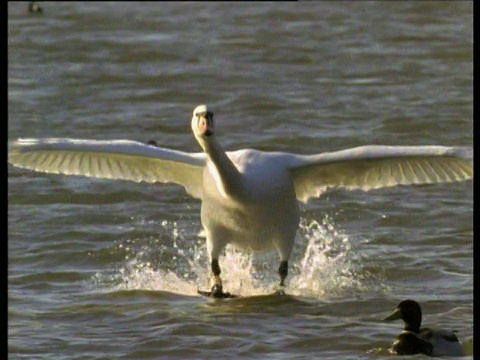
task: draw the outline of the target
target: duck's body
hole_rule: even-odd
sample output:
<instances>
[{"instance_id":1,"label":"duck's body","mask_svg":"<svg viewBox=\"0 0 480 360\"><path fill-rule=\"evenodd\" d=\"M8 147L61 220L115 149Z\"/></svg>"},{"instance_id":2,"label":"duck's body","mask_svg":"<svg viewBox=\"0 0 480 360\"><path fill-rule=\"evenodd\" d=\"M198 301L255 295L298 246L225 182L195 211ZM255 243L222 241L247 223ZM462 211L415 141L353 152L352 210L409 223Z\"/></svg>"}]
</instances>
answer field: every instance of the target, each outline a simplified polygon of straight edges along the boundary
<instances>
[{"instance_id":1,"label":"duck's body","mask_svg":"<svg viewBox=\"0 0 480 360\"><path fill-rule=\"evenodd\" d=\"M402 331L402 333L398 335L396 339L389 350L390 354L395 355L409 355L422 354L430 356L433 351L433 345L429 342L423 339L417 334L411 331Z\"/></svg>"},{"instance_id":2,"label":"duck's body","mask_svg":"<svg viewBox=\"0 0 480 360\"><path fill-rule=\"evenodd\" d=\"M405 324L404 330L402 332L393 343L390 352L395 355L414 355L419 353L431 356L463 356L463 349L457 337L454 332L441 329L420 328L422 319L422 314L420 306L416 301L410 300L403 300L397 307L392 314L385 319L389 321L393 320L402 319Z\"/></svg>"},{"instance_id":3,"label":"duck's body","mask_svg":"<svg viewBox=\"0 0 480 360\"><path fill-rule=\"evenodd\" d=\"M419 337L424 340L432 344L433 349L432 350L431 356L437 357L440 356L463 356L463 349L457 337L454 332L442 329L434 329L424 328L419 330Z\"/></svg>"},{"instance_id":4,"label":"duck's body","mask_svg":"<svg viewBox=\"0 0 480 360\"><path fill-rule=\"evenodd\" d=\"M317 197L328 188L335 187L366 190L403 184L419 184L467 180L473 177L473 168L469 152L460 148L436 146L367 146L314 155L303 155L281 152L265 152L249 149L225 152L214 135L213 114L204 104L194 109L192 120L192 129L203 153L187 153L125 140L102 141L66 139L21 139L9 144L8 162L17 166L44 172L149 182L173 182L184 186L190 195L202 201L201 218L207 238L207 245L214 277L213 296L223 296L218 259L226 244L231 243L239 247L255 251L276 249L280 256L280 285L283 286L288 272L288 260L292 250L300 216L298 200L306 202L310 197Z\"/></svg>"}]
</instances>

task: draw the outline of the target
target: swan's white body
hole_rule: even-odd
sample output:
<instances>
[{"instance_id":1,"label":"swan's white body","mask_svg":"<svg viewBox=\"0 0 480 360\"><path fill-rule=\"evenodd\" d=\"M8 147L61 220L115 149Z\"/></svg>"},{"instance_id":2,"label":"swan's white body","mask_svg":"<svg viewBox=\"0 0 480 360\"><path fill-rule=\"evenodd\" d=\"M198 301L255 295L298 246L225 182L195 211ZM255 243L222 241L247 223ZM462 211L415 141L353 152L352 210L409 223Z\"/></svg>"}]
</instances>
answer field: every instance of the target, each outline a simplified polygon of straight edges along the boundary
<instances>
[{"instance_id":1,"label":"swan's white body","mask_svg":"<svg viewBox=\"0 0 480 360\"><path fill-rule=\"evenodd\" d=\"M227 153L241 176L242 184L233 189L235 195L229 194L227 189L223 189L222 183L214 165L208 161L203 174L204 190L202 200L201 219L206 232L208 249L212 258L218 258L221 251L227 243L232 243L242 248L258 251L274 248L278 250L282 261L287 260L291 252L295 235L299 221L299 208L292 179L288 172L287 161L290 157L286 154L267 153L254 150L242 150L234 152Z\"/></svg>"},{"instance_id":2,"label":"swan's white body","mask_svg":"<svg viewBox=\"0 0 480 360\"><path fill-rule=\"evenodd\" d=\"M212 260L217 260L226 243L232 243L240 247L257 251L276 248L282 261L286 263L290 255L299 221L299 209L298 200L306 202L310 197L317 197L328 188L335 187L366 190L403 184L417 184L458 181L473 178L473 168L469 153L466 149L437 146L366 146L335 152L309 155L275 152L264 152L248 149L225 153L213 134L213 114L205 105L196 107L192 120L192 128L195 136L203 149L204 153L188 153L146 145L138 142L122 140L104 141L64 139L22 139L9 143L8 161L16 166L43 172L148 182L171 182L183 185L189 194L202 201L201 218L206 233L208 250ZM219 269L214 271L216 282L220 284Z\"/></svg>"}]
</instances>

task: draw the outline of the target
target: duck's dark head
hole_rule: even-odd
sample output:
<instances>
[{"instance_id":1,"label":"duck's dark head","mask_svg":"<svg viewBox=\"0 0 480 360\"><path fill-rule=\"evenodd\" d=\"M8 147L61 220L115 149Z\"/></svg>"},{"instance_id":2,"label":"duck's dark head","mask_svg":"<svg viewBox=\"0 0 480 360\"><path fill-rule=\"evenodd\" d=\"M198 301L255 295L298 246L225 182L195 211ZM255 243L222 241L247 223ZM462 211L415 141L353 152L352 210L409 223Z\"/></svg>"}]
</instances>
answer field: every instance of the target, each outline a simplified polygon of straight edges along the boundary
<instances>
[{"instance_id":1,"label":"duck's dark head","mask_svg":"<svg viewBox=\"0 0 480 360\"><path fill-rule=\"evenodd\" d=\"M405 330L414 332L418 334L421 324L422 318L422 314L420 306L416 301L412 300L405 300L400 302L396 309L386 318L383 320L390 321L400 319L404 320L405 326Z\"/></svg>"},{"instance_id":2,"label":"duck's dark head","mask_svg":"<svg viewBox=\"0 0 480 360\"><path fill-rule=\"evenodd\" d=\"M43 13L43 10L37 2L30 2L28 6L28 11L31 13Z\"/></svg>"}]
</instances>

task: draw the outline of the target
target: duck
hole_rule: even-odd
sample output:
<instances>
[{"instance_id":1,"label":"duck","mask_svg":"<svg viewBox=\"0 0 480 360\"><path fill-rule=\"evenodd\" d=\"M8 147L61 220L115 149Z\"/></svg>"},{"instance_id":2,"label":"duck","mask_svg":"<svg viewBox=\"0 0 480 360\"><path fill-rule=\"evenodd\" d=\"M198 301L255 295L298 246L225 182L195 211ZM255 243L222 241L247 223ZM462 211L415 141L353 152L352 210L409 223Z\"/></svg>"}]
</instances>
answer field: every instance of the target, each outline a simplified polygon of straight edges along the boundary
<instances>
[{"instance_id":1,"label":"duck","mask_svg":"<svg viewBox=\"0 0 480 360\"><path fill-rule=\"evenodd\" d=\"M470 150L462 147L428 146L396 146L368 145L338 151L307 155L288 152L267 152L249 148L233 151L225 151L218 140L213 111L207 104L195 107L190 123L193 134L202 151L191 153L161 147L130 140L92 140L65 138L22 138L8 142L8 162L14 166L39 172L153 183L175 183L183 186L188 194L201 201L200 217L205 235L211 275L211 290L200 294L219 298L228 297L229 293L223 291L219 257L228 243L237 248L255 252L276 249L280 259L278 273L280 280L277 292L283 293L288 272L290 257L300 219L300 203L319 196L330 188L370 190L399 185L436 183L461 181L473 178L473 164Z\"/></svg>"},{"instance_id":2,"label":"duck","mask_svg":"<svg viewBox=\"0 0 480 360\"><path fill-rule=\"evenodd\" d=\"M41 6L36 2L29 2L28 8L28 12L33 13L43 13L43 10Z\"/></svg>"},{"instance_id":3,"label":"duck","mask_svg":"<svg viewBox=\"0 0 480 360\"><path fill-rule=\"evenodd\" d=\"M392 355L412 355L421 353L432 357L447 356L463 356L463 349L455 333L451 331L440 329L421 328L422 316L422 312L418 302L409 299L401 301L394 311L387 317L383 320L390 321L402 319L405 325L402 332L396 339L389 350Z\"/></svg>"}]
</instances>

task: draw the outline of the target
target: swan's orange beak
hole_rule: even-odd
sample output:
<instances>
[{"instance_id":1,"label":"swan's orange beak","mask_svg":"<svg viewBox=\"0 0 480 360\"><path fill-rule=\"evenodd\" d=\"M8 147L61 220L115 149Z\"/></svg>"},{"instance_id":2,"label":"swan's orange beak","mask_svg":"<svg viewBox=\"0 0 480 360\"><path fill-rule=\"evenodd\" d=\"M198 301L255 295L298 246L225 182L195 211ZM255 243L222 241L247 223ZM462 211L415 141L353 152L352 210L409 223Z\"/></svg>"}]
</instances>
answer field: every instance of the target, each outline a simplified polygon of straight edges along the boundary
<instances>
[{"instance_id":1,"label":"swan's orange beak","mask_svg":"<svg viewBox=\"0 0 480 360\"><path fill-rule=\"evenodd\" d=\"M210 124L211 124L211 121L206 117L202 116L199 118L198 127L199 131L201 135L206 136L210 136L213 134L213 130Z\"/></svg>"}]
</instances>

